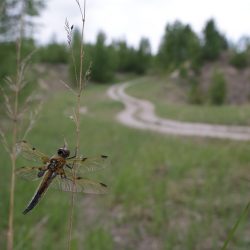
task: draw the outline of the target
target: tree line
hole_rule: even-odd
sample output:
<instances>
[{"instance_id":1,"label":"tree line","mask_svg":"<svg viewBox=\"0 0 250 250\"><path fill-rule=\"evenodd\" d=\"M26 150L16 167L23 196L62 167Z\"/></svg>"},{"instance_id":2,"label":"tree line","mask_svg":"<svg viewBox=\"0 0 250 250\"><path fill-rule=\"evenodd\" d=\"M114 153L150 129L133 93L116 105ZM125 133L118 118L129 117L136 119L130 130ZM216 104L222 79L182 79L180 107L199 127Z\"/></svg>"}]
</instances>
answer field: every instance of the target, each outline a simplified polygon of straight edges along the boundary
<instances>
[{"instance_id":1,"label":"tree line","mask_svg":"<svg viewBox=\"0 0 250 250\"><path fill-rule=\"evenodd\" d=\"M84 71L91 71L91 80L102 83L113 81L117 73L129 73L141 75L150 72L170 72L178 68L184 76L188 64L188 70L192 70L194 74L199 74L202 64L208 61L214 61L218 59L223 51L230 51L231 55L230 63L240 69L248 66L250 62L250 38L241 39L241 44L238 46L231 43L228 40L218 29L214 20L211 19L206 22L203 30L201 34L194 32L189 24L184 24L179 21L167 24L162 37L158 50L156 54L152 54L151 47L149 39L145 38L141 39L137 48L131 46L124 40L115 40L108 44L106 40L106 36L104 32L98 32L95 43L86 43L84 57ZM17 20L20 20L20 13L11 10L21 9L24 17L23 24L23 35L24 39L22 53L24 56L34 50L37 50L32 59L36 62L51 63L68 63L72 81L74 81L74 68L69 49L66 44L60 44L53 40L46 45L42 46L38 46L33 39L30 31L33 26L31 17L38 15L44 6L44 0L3 0L4 4L0 6L0 60L2 61L0 71L0 78L11 74L15 67L15 44ZM78 30L74 29L72 44L73 53L78 53L80 45L80 35ZM78 70L80 66L80 62L75 62Z\"/></svg>"}]
</instances>

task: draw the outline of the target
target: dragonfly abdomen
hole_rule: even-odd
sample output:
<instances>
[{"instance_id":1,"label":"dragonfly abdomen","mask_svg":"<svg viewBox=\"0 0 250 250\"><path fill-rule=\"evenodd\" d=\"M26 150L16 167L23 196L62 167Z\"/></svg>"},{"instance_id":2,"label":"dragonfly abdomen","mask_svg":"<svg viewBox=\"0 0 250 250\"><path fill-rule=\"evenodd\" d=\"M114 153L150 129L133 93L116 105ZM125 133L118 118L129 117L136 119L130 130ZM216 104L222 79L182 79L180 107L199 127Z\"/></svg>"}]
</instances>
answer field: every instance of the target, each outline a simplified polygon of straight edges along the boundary
<instances>
[{"instance_id":1,"label":"dragonfly abdomen","mask_svg":"<svg viewBox=\"0 0 250 250\"><path fill-rule=\"evenodd\" d=\"M49 186L52 181L56 176L57 174L55 172L48 170L42 181L39 186L35 194L26 208L23 212L23 214L26 214L36 206L44 194L47 190Z\"/></svg>"}]
</instances>

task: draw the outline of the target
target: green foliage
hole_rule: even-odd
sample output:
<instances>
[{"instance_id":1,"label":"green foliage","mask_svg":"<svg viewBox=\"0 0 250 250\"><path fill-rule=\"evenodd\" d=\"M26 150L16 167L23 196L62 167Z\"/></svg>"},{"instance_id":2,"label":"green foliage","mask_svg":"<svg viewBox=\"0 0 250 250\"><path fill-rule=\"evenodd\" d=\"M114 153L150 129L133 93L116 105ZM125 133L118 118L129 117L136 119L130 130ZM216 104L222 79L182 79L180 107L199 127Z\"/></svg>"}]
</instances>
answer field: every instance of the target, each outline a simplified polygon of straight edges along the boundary
<instances>
[{"instance_id":1,"label":"green foliage","mask_svg":"<svg viewBox=\"0 0 250 250\"><path fill-rule=\"evenodd\" d=\"M225 37L221 34L220 33L217 29L215 21L213 19L209 19L211 20L208 20L203 31L204 39L204 44L202 48L202 54L203 60L208 60L210 61L218 59L219 55L220 55L221 51L226 50L228 47L227 41Z\"/></svg>"},{"instance_id":2,"label":"green foliage","mask_svg":"<svg viewBox=\"0 0 250 250\"><path fill-rule=\"evenodd\" d=\"M182 64L187 61L191 61L191 64L196 61L200 59L200 45L199 40L196 34L194 33L189 25L183 25L181 22L177 21L173 24L169 24L166 26L165 33L160 46L158 53L158 60L161 66L162 67L168 69L173 69L178 67Z\"/></svg>"},{"instance_id":3,"label":"green foliage","mask_svg":"<svg viewBox=\"0 0 250 250\"><path fill-rule=\"evenodd\" d=\"M249 171L248 167L250 159L248 142L237 142L225 140L210 140L194 138L185 138L174 136L165 136L129 128L116 123L112 117L124 108L108 98L105 93L108 88L104 85L95 85L86 89L83 105L87 105L92 115L83 115L84 122L81 136L82 148L81 152L85 155L95 155L102 152L110 156L112 163L105 170L98 173L88 173L88 178L100 180L109 185L110 192L106 195L102 196L87 195L81 194L76 200L74 239L79 249L139 249L144 239L154 239L160 246L164 244L170 249L211 249L220 249L222 243L220 231L225 237L239 216L249 196L249 187L241 180ZM21 212L35 191L39 181L28 182L17 178L16 183L15 216L15 249L35 250L42 250L65 249L68 232L69 195L51 188L29 216L23 216ZM50 155L54 154L56 149L63 144L63 133L74 153L74 125L70 119L65 118L61 110L69 110L75 99L68 93L53 93L52 98L48 98L42 111L38 122L27 140L39 149ZM8 205L9 179L9 161L0 143L0 155L3 168L0 194L1 198L0 209L1 220L0 227L2 232L6 230ZM246 219L246 223L244 227L239 228L230 244L232 249L242 250L248 249L248 234L250 226ZM141 90L141 86L134 86L142 95L146 92L151 99L153 91L149 87L157 85L150 83ZM28 161L18 158L17 168L26 165ZM0 242L1 249L5 249L5 238L1 237ZM217 114L217 118L224 116L223 109ZM192 110L192 116L197 117L196 108ZM177 116L181 111L182 107L175 111ZM205 118L207 110L202 108ZM159 100L159 96L153 96ZM121 243L116 239L122 239ZM237 112L241 113L240 107ZM96 174L98 178L92 176Z\"/></svg>"},{"instance_id":4,"label":"green foliage","mask_svg":"<svg viewBox=\"0 0 250 250\"><path fill-rule=\"evenodd\" d=\"M101 250L99 249L106 250L110 250L114 249L113 246L114 245L112 237L109 232L108 232L101 228L97 228L97 229L90 231L87 235L84 242L84 249L89 250Z\"/></svg>"},{"instance_id":5,"label":"green foliage","mask_svg":"<svg viewBox=\"0 0 250 250\"><path fill-rule=\"evenodd\" d=\"M193 77L189 79L190 87L188 95L188 99L189 103L194 104L202 104L204 101L204 97L200 87L200 85L197 79Z\"/></svg>"},{"instance_id":6,"label":"green foliage","mask_svg":"<svg viewBox=\"0 0 250 250\"><path fill-rule=\"evenodd\" d=\"M227 91L226 86L226 82L223 74L220 72L216 70L215 70L212 77L212 80L209 91L209 99L212 104L217 105L221 105L225 102Z\"/></svg>"},{"instance_id":7,"label":"green foliage","mask_svg":"<svg viewBox=\"0 0 250 250\"><path fill-rule=\"evenodd\" d=\"M77 82L76 75L78 76L79 75L80 67L80 58L79 53L81 45L81 34L79 30L77 29L75 29L73 34L72 45L72 51L69 51L69 74L71 81L74 84L72 85L76 85ZM86 74L86 73L90 67L91 66L92 58L93 45L87 44L85 44L84 47L84 51L83 66L82 64L83 69L83 73ZM72 57L73 54L74 60Z\"/></svg>"},{"instance_id":8,"label":"green foliage","mask_svg":"<svg viewBox=\"0 0 250 250\"><path fill-rule=\"evenodd\" d=\"M93 52L92 56L93 62L91 70L91 78L95 81L105 83L103 82L108 82L112 80L114 76L115 64L115 62L112 51L112 47L108 47L105 45L106 35L102 32L100 32L97 36L96 44L95 44L93 48Z\"/></svg>"},{"instance_id":9,"label":"green foliage","mask_svg":"<svg viewBox=\"0 0 250 250\"><path fill-rule=\"evenodd\" d=\"M231 58L230 60L231 66L232 64L235 68L240 69L246 68L248 66L249 58L248 54L244 51L242 52L234 52L234 53Z\"/></svg>"},{"instance_id":10,"label":"green foliage","mask_svg":"<svg viewBox=\"0 0 250 250\"><path fill-rule=\"evenodd\" d=\"M1 81L6 76L14 74L16 71L16 58L15 47L16 49L15 43L1 43L0 46L0 66L1 64L0 71L0 77Z\"/></svg>"},{"instance_id":11,"label":"green foliage","mask_svg":"<svg viewBox=\"0 0 250 250\"><path fill-rule=\"evenodd\" d=\"M136 54L136 64L134 69L136 73L141 74L145 74L149 68L150 66L152 56L151 55L151 48L149 40L146 38L142 38L140 41L139 48Z\"/></svg>"},{"instance_id":12,"label":"green foliage","mask_svg":"<svg viewBox=\"0 0 250 250\"><path fill-rule=\"evenodd\" d=\"M30 34L34 25L32 17L38 16L43 8L45 7L45 0L1 0L0 27L0 38L5 41L14 41L20 32L19 33L20 21L22 15L23 17L23 36L27 38L29 36L26 34Z\"/></svg>"},{"instance_id":13,"label":"green foliage","mask_svg":"<svg viewBox=\"0 0 250 250\"><path fill-rule=\"evenodd\" d=\"M46 63L51 63L55 64L60 63L67 63L69 59L69 53L66 45L64 44L59 44L55 42L53 42L49 44L41 47L38 50L36 54L36 58L39 62Z\"/></svg>"},{"instance_id":14,"label":"green foliage","mask_svg":"<svg viewBox=\"0 0 250 250\"><path fill-rule=\"evenodd\" d=\"M116 57L114 49L112 46L106 46L105 42L106 38L104 33L101 32L97 35L97 39L94 45L89 44L85 44L84 47L83 68L84 76L90 69L90 78L94 81L102 83L111 81L113 79L116 65ZM70 77L73 83L77 82L76 81L75 69L78 73L80 69L80 59L79 54L81 42L81 35L79 30L75 30L73 34L72 46L74 59L72 59L72 54L70 57L70 62L69 67Z\"/></svg>"},{"instance_id":15,"label":"green foliage","mask_svg":"<svg viewBox=\"0 0 250 250\"><path fill-rule=\"evenodd\" d=\"M120 72L133 72L134 70L134 65L136 54L136 53L135 49L128 46L126 41L116 41L112 43L115 50L117 57L117 71Z\"/></svg>"},{"instance_id":16,"label":"green foliage","mask_svg":"<svg viewBox=\"0 0 250 250\"><path fill-rule=\"evenodd\" d=\"M146 38L142 38L140 41L138 51L134 48L127 45L126 41L117 41L113 42L112 46L114 49L116 56L117 65L116 67L116 71L124 73L128 73L145 74L149 68L150 68L152 59L150 41Z\"/></svg>"},{"instance_id":17,"label":"green foliage","mask_svg":"<svg viewBox=\"0 0 250 250\"><path fill-rule=\"evenodd\" d=\"M0 84L6 76L11 76L15 74L16 72L16 43L14 42L2 42L0 45ZM34 40L30 39L24 39L22 43L22 44L21 54L24 59L28 55L35 50L35 45Z\"/></svg>"},{"instance_id":18,"label":"green foliage","mask_svg":"<svg viewBox=\"0 0 250 250\"><path fill-rule=\"evenodd\" d=\"M139 84L135 84L125 90L128 94L139 98L148 100L154 103L156 109L156 113L161 117L174 120L194 122L203 122L214 124L242 125L249 126L250 124L249 120L250 114L250 105L246 104L246 105L237 106L233 105L226 105L218 106L212 105L189 105L183 101L183 94L185 95L186 91L183 93L183 86L175 84L175 82L168 82L165 77L161 77L157 76L158 77L143 78L145 79L137 80ZM204 92L204 104L205 104L206 97ZM180 96L179 93L182 93Z\"/></svg>"}]
</instances>

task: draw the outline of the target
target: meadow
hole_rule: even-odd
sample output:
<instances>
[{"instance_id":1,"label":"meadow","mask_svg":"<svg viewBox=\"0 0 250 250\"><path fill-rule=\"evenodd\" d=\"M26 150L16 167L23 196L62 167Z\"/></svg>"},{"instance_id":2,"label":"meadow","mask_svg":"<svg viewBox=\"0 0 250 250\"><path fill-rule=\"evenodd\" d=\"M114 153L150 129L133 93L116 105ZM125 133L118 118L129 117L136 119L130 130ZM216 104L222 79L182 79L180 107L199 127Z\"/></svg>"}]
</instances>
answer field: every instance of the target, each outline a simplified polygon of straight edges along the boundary
<instances>
[{"instance_id":1,"label":"meadow","mask_svg":"<svg viewBox=\"0 0 250 250\"><path fill-rule=\"evenodd\" d=\"M188 84L179 83L166 77L158 76L149 77L138 79L131 87L127 89L127 93L136 97L152 101L155 105L156 109L156 113L160 116L181 121L200 122L215 124L240 125L250 125L250 105L247 103L243 105L210 105L209 103L205 103L202 105L193 105L188 103ZM141 86L143 83L143 92Z\"/></svg>"},{"instance_id":2,"label":"meadow","mask_svg":"<svg viewBox=\"0 0 250 250\"><path fill-rule=\"evenodd\" d=\"M219 249L225 240L229 231L240 215L249 200L249 172L250 156L249 152L250 142L245 142L188 137L168 136L128 128L115 122L115 115L123 108L122 104L110 100L105 93L109 85L89 85L84 92L81 105L87 108L87 113L81 115L81 153L87 156L102 154L109 155L109 164L104 170L88 174L89 178L100 180L108 185L110 191L105 195L79 195L76 202L73 227L73 249L97 250L134 249L194 250ZM37 187L38 182L27 182L16 178L14 225L15 229L15 249L54 249L67 249L68 222L70 202L70 194L50 189L37 207L29 214L23 216L22 212ZM75 145L75 128L70 116L75 100L69 91L58 91L48 95L37 122L27 139L33 145L49 155L55 154L57 149L62 146L65 137L73 153ZM180 107L169 106L160 101L152 88L153 84L150 81L133 86L127 91L136 96L147 98L155 102L160 115L168 115L172 118L179 117L181 112L181 119L229 123L235 120L240 124L248 123L247 116L249 107L243 117L240 110L226 112L221 119L222 110L218 111L218 115L213 111L202 108L200 117L195 108L189 108L184 112L184 105ZM8 156L0 144L1 169L0 194L1 199L0 208L1 216L0 225L1 229L0 248L5 250L9 192L10 166ZM249 234L250 230L249 220L245 219L237 231L228 249L246 250L250 248ZM16 166L31 165L28 161L19 158ZM215 115L210 120L210 112ZM144 83L143 91L139 90ZM223 110L231 109L225 106Z\"/></svg>"}]
</instances>

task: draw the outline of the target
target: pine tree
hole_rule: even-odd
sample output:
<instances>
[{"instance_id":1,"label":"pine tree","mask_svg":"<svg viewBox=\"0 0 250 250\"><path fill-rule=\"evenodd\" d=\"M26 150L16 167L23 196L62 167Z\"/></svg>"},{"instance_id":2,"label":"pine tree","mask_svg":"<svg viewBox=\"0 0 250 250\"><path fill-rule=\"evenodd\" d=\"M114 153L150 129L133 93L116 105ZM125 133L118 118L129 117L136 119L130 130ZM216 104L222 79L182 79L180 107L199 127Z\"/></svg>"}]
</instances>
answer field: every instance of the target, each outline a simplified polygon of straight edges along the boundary
<instances>
[{"instance_id":1,"label":"pine tree","mask_svg":"<svg viewBox=\"0 0 250 250\"><path fill-rule=\"evenodd\" d=\"M200 45L199 40L196 34L194 33L189 25L183 25L181 22L177 21L173 24L169 24L166 26L165 33L160 46L158 53L158 60L163 68L170 69L176 68L180 66L186 61L190 61L197 60L200 52Z\"/></svg>"},{"instance_id":2,"label":"pine tree","mask_svg":"<svg viewBox=\"0 0 250 250\"><path fill-rule=\"evenodd\" d=\"M211 20L208 20L203 31L204 39L204 45L202 49L203 59L208 60L216 60L219 56L221 51L225 50L228 46L226 39L217 29L215 22L212 18Z\"/></svg>"}]
</instances>

